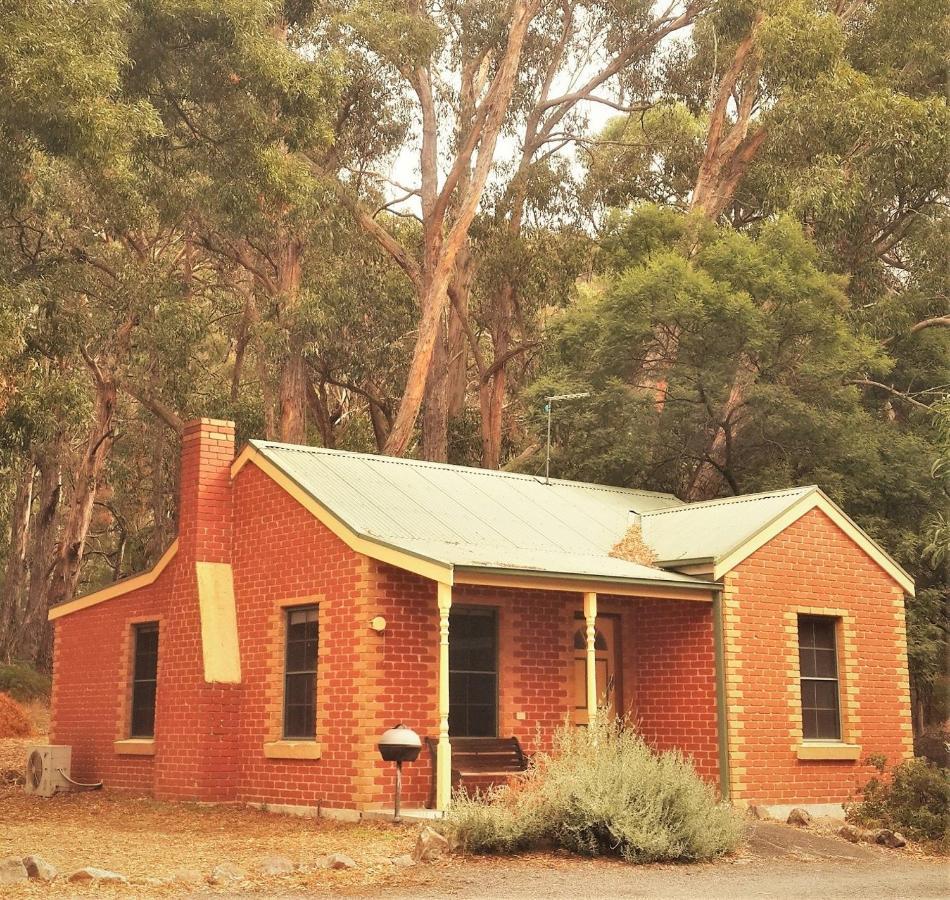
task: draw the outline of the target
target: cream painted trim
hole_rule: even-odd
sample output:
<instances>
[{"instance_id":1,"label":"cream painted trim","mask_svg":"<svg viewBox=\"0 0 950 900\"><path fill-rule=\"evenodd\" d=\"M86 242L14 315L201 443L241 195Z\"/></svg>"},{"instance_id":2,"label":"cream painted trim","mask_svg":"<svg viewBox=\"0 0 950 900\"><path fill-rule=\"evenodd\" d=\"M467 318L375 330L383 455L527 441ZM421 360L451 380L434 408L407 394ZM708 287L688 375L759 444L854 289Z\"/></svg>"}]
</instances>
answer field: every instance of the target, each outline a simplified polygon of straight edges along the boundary
<instances>
[{"instance_id":1,"label":"cream painted trim","mask_svg":"<svg viewBox=\"0 0 950 900\"><path fill-rule=\"evenodd\" d=\"M274 481L355 552L442 583L453 584L452 566L408 553L361 536L328 509L313 498L252 445L248 445L231 465L231 475L232 481L247 463L252 463Z\"/></svg>"},{"instance_id":2,"label":"cream painted trim","mask_svg":"<svg viewBox=\"0 0 950 900\"><path fill-rule=\"evenodd\" d=\"M454 583L494 587L589 593L596 586L598 595L631 596L641 598L674 599L711 603L715 588L706 590L668 587L663 585L635 584L602 580L547 577L541 572L535 577L521 575L509 575L502 572L471 572L456 570Z\"/></svg>"},{"instance_id":3,"label":"cream painted trim","mask_svg":"<svg viewBox=\"0 0 950 900\"><path fill-rule=\"evenodd\" d=\"M798 746L796 752L797 758L801 760L856 760L860 758L861 752L861 746L841 743L829 743L807 742Z\"/></svg>"},{"instance_id":4,"label":"cream painted trim","mask_svg":"<svg viewBox=\"0 0 950 900\"><path fill-rule=\"evenodd\" d=\"M196 562L201 632L204 680L209 683L223 683L236 684L241 682L241 671L235 598L233 584L233 572L230 564L207 562Z\"/></svg>"},{"instance_id":5,"label":"cream painted trim","mask_svg":"<svg viewBox=\"0 0 950 900\"><path fill-rule=\"evenodd\" d=\"M114 749L116 754L123 755L150 756L154 756L155 752L155 743L154 739L126 739L114 741Z\"/></svg>"},{"instance_id":6,"label":"cream painted trim","mask_svg":"<svg viewBox=\"0 0 950 900\"><path fill-rule=\"evenodd\" d=\"M716 563L713 573L714 580L720 579L750 555L775 537L806 513L816 508L824 513L876 563L900 585L907 594L913 596L915 591L913 579L837 506L819 489L815 489L761 529L744 543L731 551Z\"/></svg>"},{"instance_id":7,"label":"cream painted trim","mask_svg":"<svg viewBox=\"0 0 950 900\"><path fill-rule=\"evenodd\" d=\"M452 753L449 732L450 696L449 656L449 620L453 599L453 586L439 583L437 587L437 601L439 616L439 649L438 694L439 732L436 759L436 809L444 812L451 804L451 769Z\"/></svg>"},{"instance_id":8,"label":"cream painted trim","mask_svg":"<svg viewBox=\"0 0 950 900\"><path fill-rule=\"evenodd\" d=\"M321 758L321 746L319 742L311 741L278 740L280 741L267 742L263 744L263 752L265 757L271 759L284 759L313 760Z\"/></svg>"},{"instance_id":9,"label":"cream painted trim","mask_svg":"<svg viewBox=\"0 0 950 900\"><path fill-rule=\"evenodd\" d=\"M134 576L85 596L57 606L50 610L48 614L48 620L52 621L152 584L165 569L178 551L179 543L177 537L151 570Z\"/></svg>"}]
</instances>

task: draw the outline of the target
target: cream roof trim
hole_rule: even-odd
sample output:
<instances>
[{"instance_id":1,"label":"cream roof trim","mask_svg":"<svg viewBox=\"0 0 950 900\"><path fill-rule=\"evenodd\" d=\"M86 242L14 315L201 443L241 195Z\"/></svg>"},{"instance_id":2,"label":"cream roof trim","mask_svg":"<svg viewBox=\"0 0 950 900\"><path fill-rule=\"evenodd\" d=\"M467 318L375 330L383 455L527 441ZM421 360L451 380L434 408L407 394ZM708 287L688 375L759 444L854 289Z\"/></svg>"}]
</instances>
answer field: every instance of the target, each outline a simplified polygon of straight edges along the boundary
<instances>
[{"instance_id":1,"label":"cream roof trim","mask_svg":"<svg viewBox=\"0 0 950 900\"><path fill-rule=\"evenodd\" d=\"M380 561L445 584L453 584L453 569L450 565L397 548L381 541L368 539L358 533L305 490L295 481L271 462L250 443L233 462L231 469L232 481L246 464L252 463L287 492L333 533L356 552Z\"/></svg>"},{"instance_id":2,"label":"cream roof trim","mask_svg":"<svg viewBox=\"0 0 950 900\"><path fill-rule=\"evenodd\" d=\"M713 573L714 580L720 579L758 549L767 543L809 511L816 508L824 513L881 568L897 582L905 592L912 596L915 592L914 582L910 575L897 563L868 535L819 489L815 488L752 535L716 561Z\"/></svg>"},{"instance_id":3,"label":"cream roof trim","mask_svg":"<svg viewBox=\"0 0 950 900\"><path fill-rule=\"evenodd\" d=\"M54 607L48 612L48 620L53 621L62 617L90 607L149 585L153 583L167 566L177 553L180 541L176 538L151 570L128 578L95 592Z\"/></svg>"}]
</instances>

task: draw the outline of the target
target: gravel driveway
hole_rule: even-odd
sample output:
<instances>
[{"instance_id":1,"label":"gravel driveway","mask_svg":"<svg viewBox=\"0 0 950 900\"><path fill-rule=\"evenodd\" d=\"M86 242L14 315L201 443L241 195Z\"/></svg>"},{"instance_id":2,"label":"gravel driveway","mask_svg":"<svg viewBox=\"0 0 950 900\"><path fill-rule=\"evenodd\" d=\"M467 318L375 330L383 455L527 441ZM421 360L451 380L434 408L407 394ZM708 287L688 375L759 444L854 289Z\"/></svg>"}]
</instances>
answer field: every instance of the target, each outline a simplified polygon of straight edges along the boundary
<instances>
[{"instance_id":1,"label":"gravel driveway","mask_svg":"<svg viewBox=\"0 0 950 900\"><path fill-rule=\"evenodd\" d=\"M905 852L848 843L836 837L769 823L756 823L747 847L737 858L711 864L670 866L630 866L619 862L582 860L556 856L534 856L511 859L458 859L430 868L415 885L403 885L390 896L426 898L451 897L480 898L616 898L624 897L675 898L858 898L862 900L906 898L950 898L950 871L947 861L912 856Z\"/></svg>"}]
</instances>

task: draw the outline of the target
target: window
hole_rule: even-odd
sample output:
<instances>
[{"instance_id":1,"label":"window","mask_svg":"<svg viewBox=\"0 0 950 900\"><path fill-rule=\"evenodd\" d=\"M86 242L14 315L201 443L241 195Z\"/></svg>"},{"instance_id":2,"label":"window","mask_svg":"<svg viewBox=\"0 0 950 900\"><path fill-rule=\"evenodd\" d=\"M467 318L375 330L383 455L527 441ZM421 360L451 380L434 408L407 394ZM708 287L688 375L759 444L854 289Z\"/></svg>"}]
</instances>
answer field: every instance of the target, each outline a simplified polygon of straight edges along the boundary
<instances>
[{"instance_id":1,"label":"window","mask_svg":"<svg viewBox=\"0 0 950 900\"><path fill-rule=\"evenodd\" d=\"M133 626L134 656L130 732L132 738L154 738L154 727L156 696L159 628L157 623L146 623Z\"/></svg>"},{"instance_id":2,"label":"window","mask_svg":"<svg viewBox=\"0 0 950 900\"><path fill-rule=\"evenodd\" d=\"M318 607L314 605L286 609L286 634L283 737L293 739L314 739L316 735L316 686L318 643Z\"/></svg>"},{"instance_id":3,"label":"window","mask_svg":"<svg viewBox=\"0 0 950 900\"><path fill-rule=\"evenodd\" d=\"M836 640L835 636L837 622L835 618L799 615L799 650L803 731L803 739L820 740L841 740Z\"/></svg>"},{"instance_id":4,"label":"window","mask_svg":"<svg viewBox=\"0 0 950 900\"><path fill-rule=\"evenodd\" d=\"M489 608L464 608L450 612L449 645L450 712L449 717L449 735L473 737L497 737L497 623L495 611Z\"/></svg>"}]
</instances>

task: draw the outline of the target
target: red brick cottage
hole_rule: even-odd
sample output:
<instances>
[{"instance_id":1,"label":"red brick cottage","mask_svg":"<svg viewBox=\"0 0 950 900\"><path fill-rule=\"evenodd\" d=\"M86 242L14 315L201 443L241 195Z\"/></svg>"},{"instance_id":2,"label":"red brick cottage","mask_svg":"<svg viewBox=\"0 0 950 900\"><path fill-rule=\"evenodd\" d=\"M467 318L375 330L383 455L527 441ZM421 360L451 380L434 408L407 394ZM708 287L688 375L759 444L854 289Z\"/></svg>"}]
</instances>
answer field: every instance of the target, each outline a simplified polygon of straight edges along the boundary
<instances>
[{"instance_id":1,"label":"red brick cottage","mask_svg":"<svg viewBox=\"0 0 950 900\"><path fill-rule=\"evenodd\" d=\"M903 600L914 588L909 576L816 487L807 487L687 505L664 494L298 446L252 441L235 461L233 424L205 419L187 425L183 438L179 536L152 570L56 608L52 741L73 746L73 777L165 798L246 802L300 810L351 811L384 806L391 796L392 772L377 756L376 738L397 721L438 740L436 785L426 753L405 770L404 802L421 806L434 786L439 809L450 802L452 736L517 736L529 752L568 718L581 725L602 705L629 717L656 748L680 747L693 757L697 770L739 805L840 803L869 773L862 760L872 752L897 760L912 753Z\"/></svg>"}]
</instances>

